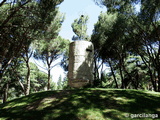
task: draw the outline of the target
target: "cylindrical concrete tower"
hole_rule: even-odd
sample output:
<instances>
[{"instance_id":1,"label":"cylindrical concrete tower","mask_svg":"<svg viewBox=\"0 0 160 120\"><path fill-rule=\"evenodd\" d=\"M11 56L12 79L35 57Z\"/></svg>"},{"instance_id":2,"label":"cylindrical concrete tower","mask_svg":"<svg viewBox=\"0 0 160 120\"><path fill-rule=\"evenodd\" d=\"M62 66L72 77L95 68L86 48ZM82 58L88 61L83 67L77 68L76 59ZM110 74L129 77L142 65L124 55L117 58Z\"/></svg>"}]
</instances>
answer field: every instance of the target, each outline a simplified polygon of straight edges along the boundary
<instances>
[{"instance_id":1,"label":"cylindrical concrete tower","mask_svg":"<svg viewBox=\"0 0 160 120\"><path fill-rule=\"evenodd\" d=\"M92 43L87 41L81 40L80 41L76 41L71 43L70 45L69 54L69 65L68 80L69 78L68 84L71 88L72 87L78 88L83 87L87 85L92 85L93 81L93 66L94 66L93 62L94 48Z\"/></svg>"}]
</instances>

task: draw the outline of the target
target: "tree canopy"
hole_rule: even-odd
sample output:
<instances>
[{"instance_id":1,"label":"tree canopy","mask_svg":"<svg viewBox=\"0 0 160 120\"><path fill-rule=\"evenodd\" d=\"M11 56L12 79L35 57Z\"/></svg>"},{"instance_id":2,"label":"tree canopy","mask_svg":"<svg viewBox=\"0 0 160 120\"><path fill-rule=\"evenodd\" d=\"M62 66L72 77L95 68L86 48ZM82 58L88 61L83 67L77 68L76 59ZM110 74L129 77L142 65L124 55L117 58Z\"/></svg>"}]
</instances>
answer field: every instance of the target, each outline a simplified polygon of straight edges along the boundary
<instances>
[{"instance_id":1,"label":"tree canopy","mask_svg":"<svg viewBox=\"0 0 160 120\"><path fill-rule=\"evenodd\" d=\"M141 78L134 79L135 73L139 78L141 73L140 69L145 69L143 67L144 64L147 68L146 70L152 84L153 89L156 91L160 91L160 74L159 67L160 58L159 60L160 50L160 44L159 29L160 23L159 19L160 13L160 2L155 0L148 1L146 0L141 1L137 0L131 0L125 1L121 0L117 1L111 0L94 0L100 5L104 5L107 9L107 13L101 13L99 17L98 21L95 26L92 36L92 41L95 47L96 53L104 62L110 66L115 83L117 84L117 79L115 74L119 73L121 81L121 85L118 85L122 88L126 88L131 83L139 82L139 86L141 84L139 80ZM126 63L127 59L134 60L136 68L131 67L132 71L128 70ZM136 12L136 5L139 5L140 11ZM141 61L137 62L136 60L137 56L141 58ZM138 70L138 66L142 66ZM134 83L134 87L137 88L137 87ZM145 76L147 74L142 74Z\"/></svg>"},{"instance_id":2,"label":"tree canopy","mask_svg":"<svg viewBox=\"0 0 160 120\"><path fill-rule=\"evenodd\" d=\"M79 19L75 19L71 26L72 26L73 32L78 36L73 36L73 38L71 39L76 40L88 40L89 38L87 34L87 23L89 18L88 15L81 15Z\"/></svg>"},{"instance_id":3,"label":"tree canopy","mask_svg":"<svg viewBox=\"0 0 160 120\"><path fill-rule=\"evenodd\" d=\"M28 73L24 74L26 75L25 80L27 81L23 82L19 81L22 89L23 89L24 94L28 94L32 91L30 86L33 86L32 82L34 78L32 76L32 67L30 63L29 62L30 57L32 57L34 51L33 43L38 42L39 38L42 37L43 41L44 43L44 38L48 43L49 39L53 41L54 38L56 42L49 44L53 44L52 48L50 46L50 50L55 47L63 38L57 36L60 29L62 23L64 19L64 15L62 15L59 13L57 5L58 5L64 0L58 0L54 1L50 0L16 0L18 1L13 0L7 1L8 0L4 0L0 2L0 85L1 89L2 87L1 95L4 99L4 103L5 102L7 98L7 94L10 88L9 86L13 83L13 85L17 83L13 81L18 81L19 79L18 75L17 70L20 65L25 62L27 70L22 70ZM57 51L54 49L59 56L60 52L63 53L63 49L62 49L58 48ZM62 44L60 44L62 48L66 48L62 45L64 42L63 40ZM44 44L41 46L46 46L47 44L42 43ZM53 52L52 50L49 54ZM4 76L8 76L7 78ZM12 77L15 76L17 77Z\"/></svg>"}]
</instances>

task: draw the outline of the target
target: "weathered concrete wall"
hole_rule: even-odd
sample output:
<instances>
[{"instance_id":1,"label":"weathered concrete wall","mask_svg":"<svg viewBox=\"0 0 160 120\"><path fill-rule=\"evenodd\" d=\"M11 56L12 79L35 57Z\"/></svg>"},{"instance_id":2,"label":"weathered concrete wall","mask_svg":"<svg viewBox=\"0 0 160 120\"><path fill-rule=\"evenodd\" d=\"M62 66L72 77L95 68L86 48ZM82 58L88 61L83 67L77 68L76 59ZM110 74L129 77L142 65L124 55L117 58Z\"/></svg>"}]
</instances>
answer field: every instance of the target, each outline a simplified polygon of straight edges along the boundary
<instances>
[{"instance_id":1,"label":"weathered concrete wall","mask_svg":"<svg viewBox=\"0 0 160 120\"><path fill-rule=\"evenodd\" d=\"M87 41L81 40L82 41L77 41L73 42L70 44L69 55L69 66L68 79L69 77L68 85L71 87L75 87L77 88L84 87L84 86L92 84L93 80L93 62L94 48L92 43Z\"/></svg>"}]
</instances>

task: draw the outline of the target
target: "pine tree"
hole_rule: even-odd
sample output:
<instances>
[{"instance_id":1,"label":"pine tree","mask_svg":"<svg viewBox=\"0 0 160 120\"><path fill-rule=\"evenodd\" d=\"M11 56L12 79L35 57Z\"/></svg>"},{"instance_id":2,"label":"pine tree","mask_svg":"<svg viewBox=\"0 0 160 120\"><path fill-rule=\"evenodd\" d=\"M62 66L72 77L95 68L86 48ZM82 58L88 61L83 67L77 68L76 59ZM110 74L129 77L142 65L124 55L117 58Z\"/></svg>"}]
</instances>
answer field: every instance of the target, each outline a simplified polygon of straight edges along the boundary
<instances>
[{"instance_id":1,"label":"pine tree","mask_svg":"<svg viewBox=\"0 0 160 120\"><path fill-rule=\"evenodd\" d=\"M89 40L89 36L87 34L87 23L89 18L86 14L86 17L85 15L81 15L79 19L75 19L71 26L72 26L73 31L76 35L75 37L74 35L72 39L75 40Z\"/></svg>"},{"instance_id":2,"label":"pine tree","mask_svg":"<svg viewBox=\"0 0 160 120\"><path fill-rule=\"evenodd\" d=\"M62 76L60 74L57 84L57 90L62 90Z\"/></svg>"}]
</instances>

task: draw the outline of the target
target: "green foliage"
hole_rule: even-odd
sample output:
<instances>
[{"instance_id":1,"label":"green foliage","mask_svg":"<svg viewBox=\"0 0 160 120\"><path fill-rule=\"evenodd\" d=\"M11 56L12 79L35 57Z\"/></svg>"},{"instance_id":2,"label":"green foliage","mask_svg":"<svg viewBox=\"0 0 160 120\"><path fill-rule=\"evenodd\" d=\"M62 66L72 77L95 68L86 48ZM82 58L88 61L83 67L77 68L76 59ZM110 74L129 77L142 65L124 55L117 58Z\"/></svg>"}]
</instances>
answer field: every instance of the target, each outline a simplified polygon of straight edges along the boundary
<instances>
[{"instance_id":1,"label":"green foliage","mask_svg":"<svg viewBox=\"0 0 160 120\"><path fill-rule=\"evenodd\" d=\"M78 40L76 39L81 40L89 40L89 38L87 34L87 23L89 18L86 14L86 17L85 15L81 15L79 19L75 19L71 26L72 26L73 32L78 36L73 36L73 40Z\"/></svg>"},{"instance_id":2,"label":"green foliage","mask_svg":"<svg viewBox=\"0 0 160 120\"><path fill-rule=\"evenodd\" d=\"M55 82L51 81L51 84L50 89L52 90L56 90L57 88L57 86Z\"/></svg>"},{"instance_id":3,"label":"green foliage","mask_svg":"<svg viewBox=\"0 0 160 120\"><path fill-rule=\"evenodd\" d=\"M67 78L63 78L63 80L61 75L60 74L57 84L57 90L63 90L67 89L67 80L68 82Z\"/></svg>"},{"instance_id":4,"label":"green foliage","mask_svg":"<svg viewBox=\"0 0 160 120\"><path fill-rule=\"evenodd\" d=\"M60 28L57 28L57 25L61 24L61 22L58 24L52 23L50 22L57 19L55 17L57 13L57 5L61 3L63 1L61 0L54 1L50 0L41 0L37 1L33 0L22 0L14 1L16 0L11 0L4 3L0 3L0 40L1 38L0 45L0 80L7 73L8 67L11 67L10 65L11 64L13 65L12 67L16 67L13 64L12 62L20 57L25 52L26 54L26 50L28 50L31 43L37 39L46 29L50 24L55 26L56 30ZM54 34L58 35L57 34L58 30Z\"/></svg>"},{"instance_id":5,"label":"green foliage","mask_svg":"<svg viewBox=\"0 0 160 120\"><path fill-rule=\"evenodd\" d=\"M159 18L159 14L160 2L153 0L152 1L153 4L151 4L151 1L147 1L131 0L125 1L121 0L117 1L111 0L107 1L99 0L94 0L107 7L107 13L101 13L99 17L98 21L95 25L95 28L93 32L92 39L91 39L95 47L96 53L98 56L100 58L111 67L112 71L111 75L113 76L114 81L118 81L119 78L115 76L120 76L121 83L121 87L124 88L129 87L137 89L138 87L142 88L142 86L150 86L150 83L152 83L152 86L156 92L160 90L160 78L159 76L160 72L158 68L160 67L159 60L160 47L159 42ZM140 6L140 11L137 13L135 7L138 3Z\"/></svg>"},{"instance_id":6,"label":"green foliage","mask_svg":"<svg viewBox=\"0 0 160 120\"><path fill-rule=\"evenodd\" d=\"M21 60L18 65L17 63L16 69L15 67L11 69L11 68L7 70L7 73L2 77L3 81L1 81L1 89L3 90L5 89L4 86L7 82L9 86L8 95L8 100L13 99L13 98L21 96L25 94L25 92L27 84L26 78L27 76L27 68L25 64ZM31 69L30 73L31 73L30 77L31 81L31 88L30 92L32 93L40 91L44 91L47 83L47 74L39 70L37 66L35 64L31 63L29 63L30 65L30 69Z\"/></svg>"},{"instance_id":7,"label":"green foliage","mask_svg":"<svg viewBox=\"0 0 160 120\"><path fill-rule=\"evenodd\" d=\"M35 58L40 59L44 62L46 62L48 58L49 60L50 58L50 62L54 62L52 61L55 60L61 55L68 51L68 47L67 47L69 43L69 40L67 40L63 39L60 35L59 37L58 34L60 30L62 23L64 19L64 15L60 13L58 13L56 17L51 21L51 25L50 23L46 28L44 32L43 30L42 33L39 37L39 38L35 43L35 50L36 50L35 54Z\"/></svg>"},{"instance_id":8,"label":"green foliage","mask_svg":"<svg viewBox=\"0 0 160 120\"><path fill-rule=\"evenodd\" d=\"M42 74L41 72L36 72L32 71L32 69L36 69L35 71L38 71L37 68L31 65L31 71L28 63L31 56L30 49L34 47L30 45L33 41L35 42L41 38L46 40L48 40L49 43L48 45L42 46L42 49L47 49L45 47L50 47L49 50L48 56L53 52L58 55L54 58L63 54L66 47L64 44L66 44L64 40L63 41L61 37L57 37L60 30L61 25L64 19L64 15L59 13L57 5L61 3L64 0L51 1L53 0L38 0L40 1L32 0L23 0L13 1L15 0L13 0L0 2L0 40L1 38L0 45L0 84L1 82L0 88L2 88L2 92L0 92L3 96L8 93L16 88L15 94L20 95L24 93L24 91L28 91L30 87L30 78L31 80L31 92L35 92L38 91L43 90L46 85L46 81L43 80L46 79L46 74ZM20 65L21 60L18 59L23 56L25 63L26 61L26 65ZM9 84L9 90L4 87ZM61 43L56 49L58 42L61 41ZM55 39L55 41L49 42L49 40L52 40ZM13 84L14 88L12 90L11 86ZM54 44L54 46L50 46L50 44ZM30 72L32 76L29 76ZM28 71L26 68L27 65ZM53 49L53 51L50 50ZM29 92L26 93L29 94ZM49 58L50 60L50 55ZM13 95L14 97L14 92ZM4 93L5 90L5 94Z\"/></svg>"},{"instance_id":9,"label":"green foliage","mask_svg":"<svg viewBox=\"0 0 160 120\"><path fill-rule=\"evenodd\" d=\"M62 76L60 74L57 84L57 90L62 90Z\"/></svg>"},{"instance_id":10,"label":"green foliage","mask_svg":"<svg viewBox=\"0 0 160 120\"><path fill-rule=\"evenodd\" d=\"M57 11L57 15L55 17L51 22L51 24L46 25L46 29L45 27L44 31L40 31L42 32L39 37L35 42L35 51L34 56L37 60L38 59L42 60L46 67L44 68L47 70L48 74L48 83L47 88L49 91L50 87L50 73L51 69L56 65L52 66L53 61L57 60L59 58L63 55L66 55L68 52L69 40L64 39L60 36L58 36L58 34L60 30L62 23L64 19L64 15L58 12L58 9Z\"/></svg>"},{"instance_id":11,"label":"green foliage","mask_svg":"<svg viewBox=\"0 0 160 120\"><path fill-rule=\"evenodd\" d=\"M49 91L50 87L50 72L53 67L56 67L54 66L56 65L52 66L53 61L57 60L59 58L63 55L66 55L68 51L69 44L69 40L63 39L62 37L58 36L57 38L53 39L47 39L46 37L43 39L41 39L36 47L36 51L34 55L35 58L38 59L42 60L43 62L46 66L45 68L48 72L48 86L47 88Z\"/></svg>"},{"instance_id":12,"label":"green foliage","mask_svg":"<svg viewBox=\"0 0 160 120\"><path fill-rule=\"evenodd\" d=\"M62 38L63 37L58 36L58 37L54 39L50 39L49 41L45 38L41 40L37 41L38 42L36 47L35 58L43 60L43 62L46 62L46 57L56 60L58 58L62 55L66 53L64 52L68 52L68 47L69 41Z\"/></svg>"},{"instance_id":13,"label":"green foliage","mask_svg":"<svg viewBox=\"0 0 160 120\"><path fill-rule=\"evenodd\" d=\"M39 70L37 66L33 63L29 63L30 65L31 73L30 77L31 81L31 93L39 91L45 90L45 89L47 82L47 74ZM18 73L19 71L21 77L21 81L24 85L25 87L26 83L27 69L25 65L26 64L22 64L18 70Z\"/></svg>"},{"instance_id":14,"label":"green foliage","mask_svg":"<svg viewBox=\"0 0 160 120\"><path fill-rule=\"evenodd\" d=\"M54 18L57 13L57 12L55 9L56 5L60 3L57 1L49 1L50 7L46 9L48 10L45 9L45 17L41 16L41 15L44 10L44 9L41 9L45 6L46 7L48 3L48 1L44 2L45 0L40 0L40 2L30 1L17 1L17 3L11 3L14 1L7 2L9 3L3 4L0 8L0 38L3 40L0 42L1 48L0 46L1 50L0 51L4 51L1 54L2 61L5 59L9 59L9 60L13 57L18 57L20 56L19 52L20 53L23 47L23 45L28 45L29 47L30 43L39 35L37 33L41 32L45 29L46 25L49 25L50 23Z\"/></svg>"}]
</instances>

